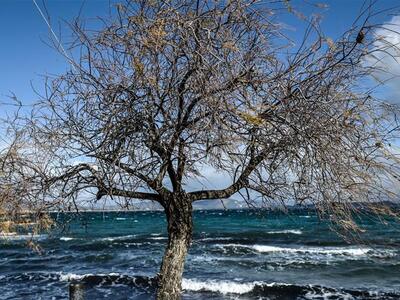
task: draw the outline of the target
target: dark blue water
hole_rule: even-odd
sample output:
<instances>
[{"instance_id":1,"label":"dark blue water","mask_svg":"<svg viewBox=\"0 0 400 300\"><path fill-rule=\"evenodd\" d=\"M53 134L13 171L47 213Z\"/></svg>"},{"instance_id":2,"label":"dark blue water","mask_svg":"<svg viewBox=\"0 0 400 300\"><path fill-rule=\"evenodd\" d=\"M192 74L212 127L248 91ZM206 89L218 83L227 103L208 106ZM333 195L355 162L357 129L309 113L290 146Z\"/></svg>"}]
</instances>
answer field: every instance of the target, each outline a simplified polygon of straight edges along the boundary
<instances>
[{"instance_id":1,"label":"dark blue water","mask_svg":"<svg viewBox=\"0 0 400 300\"><path fill-rule=\"evenodd\" d=\"M293 211L288 215L276 212L232 211L195 211L195 232L192 246L186 262L183 285L185 299L400 299L400 230L389 221L387 226L368 218L361 220L368 230L361 237L360 241L349 244L330 231L329 226L320 220L310 211ZM27 248L23 237L0 240L0 299L67 299L69 281L85 281L87 299L153 299L155 288L150 279L158 272L166 241L165 220L162 212L114 212L110 213L85 213L80 216L64 214L58 216L58 221L63 225L49 234L36 237L42 249L41 255Z\"/></svg>"}]
</instances>

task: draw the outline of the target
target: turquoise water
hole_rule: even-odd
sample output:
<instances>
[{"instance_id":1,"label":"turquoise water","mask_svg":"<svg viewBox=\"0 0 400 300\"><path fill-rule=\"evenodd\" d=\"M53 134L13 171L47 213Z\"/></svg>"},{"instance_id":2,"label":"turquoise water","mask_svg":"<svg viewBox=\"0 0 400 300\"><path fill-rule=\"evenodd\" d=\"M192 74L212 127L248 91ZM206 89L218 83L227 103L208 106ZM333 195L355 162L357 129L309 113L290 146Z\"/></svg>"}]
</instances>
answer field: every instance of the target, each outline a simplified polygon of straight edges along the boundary
<instances>
[{"instance_id":1,"label":"turquoise water","mask_svg":"<svg viewBox=\"0 0 400 300\"><path fill-rule=\"evenodd\" d=\"M286 215L278 212L224 211L195 211L194 217L195 229L193 242L186 263L183 285L184 290L183 299L400 299L400 230L391 221L385 226L374 220L366 218L362 220L368 230L361 237L363 242L347 243L330 231L328 225L317 218L313 212L302 210L293 211ZM93 213L54 215L61 227L49 234L36 237L42 249L42 255L27 249L24 238L0 239L0 299L68 299L68 283L75 281L86 282L86 299L153 299L155 287L151 279L158 271L166 241L165 220L162 212L112 212L106 213Z\"/></svg>"}]
</instances>

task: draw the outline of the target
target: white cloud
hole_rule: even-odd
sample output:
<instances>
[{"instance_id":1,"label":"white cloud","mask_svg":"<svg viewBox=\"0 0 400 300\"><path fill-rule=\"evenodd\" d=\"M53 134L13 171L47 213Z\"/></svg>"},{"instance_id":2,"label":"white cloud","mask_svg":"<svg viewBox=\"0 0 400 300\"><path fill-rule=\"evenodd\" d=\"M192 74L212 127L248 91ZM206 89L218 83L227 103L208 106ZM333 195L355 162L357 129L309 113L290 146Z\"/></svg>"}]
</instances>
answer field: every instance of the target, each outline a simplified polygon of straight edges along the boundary
<instances>
[{"instance_id":1,"label":"white cloud","mask_svg":"<svg viewBox=\"0 0 400 300\"><path fill-rule=\"evenodd\" d=\"M384 98L392 103L400 103L400 16L394 16L391 20L383 24L381 27L374 31L374 36L376 40L373 44L373 49L376 49L366 60L366 65L376 68L374 75L375 79L384 84Z\"/></svg>"},{"instance_id":2,"label":"white cloud","mask_svg":"<svg viewBox=\"0 0 400 300\"><path fill-rule=\"evenodd\" d=\"M185 190L190 192L191 191L210 189L222 189L227 187L233 183L231 176L226 172L221 172L210 166L200 166L199 171L203 177L199 177L187 179L185 183Z\"/></svg>"}]
</instances>

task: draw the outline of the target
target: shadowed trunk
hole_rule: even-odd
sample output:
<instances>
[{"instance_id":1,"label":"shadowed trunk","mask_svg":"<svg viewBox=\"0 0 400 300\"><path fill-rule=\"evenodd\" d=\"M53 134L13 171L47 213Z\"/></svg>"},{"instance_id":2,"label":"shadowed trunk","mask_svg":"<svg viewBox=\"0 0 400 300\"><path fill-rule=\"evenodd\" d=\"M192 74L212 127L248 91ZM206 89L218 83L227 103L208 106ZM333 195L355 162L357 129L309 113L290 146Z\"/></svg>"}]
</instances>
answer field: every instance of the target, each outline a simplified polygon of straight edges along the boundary
<instances>
[{"instance_id":1,"label":"shadowed trunk","mask_svg":"<svg viewBox=\"0 0 400 300\"><path fill-rule=\"evenodd\" d=\"M165 209L168 225L168 233L169 237L167 247L165 251L160 271L159 278L157 296L157 300L171 300L180 299L181 295L181 290L182 276L184 265L186 255L191 242L193 226L192 223L192 204L187 198L179 196L175 196L166 203Z\"/></svg>"}]
</instances>

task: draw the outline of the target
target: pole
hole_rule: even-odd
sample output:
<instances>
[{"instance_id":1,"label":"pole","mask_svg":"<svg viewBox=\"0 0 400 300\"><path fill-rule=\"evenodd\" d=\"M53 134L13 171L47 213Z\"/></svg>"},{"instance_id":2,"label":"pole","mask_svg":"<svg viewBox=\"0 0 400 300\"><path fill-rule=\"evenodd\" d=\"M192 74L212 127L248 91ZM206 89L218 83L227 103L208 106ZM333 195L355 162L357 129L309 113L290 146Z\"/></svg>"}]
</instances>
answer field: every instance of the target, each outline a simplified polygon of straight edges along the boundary
<instances>
[{"instance_id":1,"label":"pole","mask_svg":"<svg viewBox=\"0 0 400 300\"><path fill-rule=\"evenodd\" d=\"M85 288L84 284L80 283L70 283L69 288L69 300L85 300Z\"/></svg>"}]
</instances>

